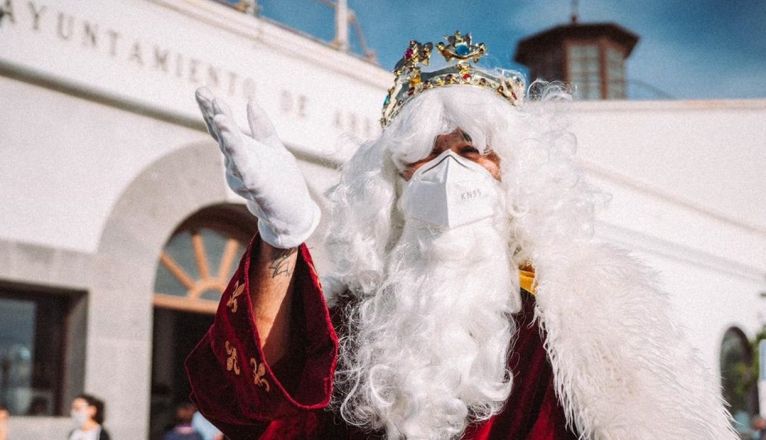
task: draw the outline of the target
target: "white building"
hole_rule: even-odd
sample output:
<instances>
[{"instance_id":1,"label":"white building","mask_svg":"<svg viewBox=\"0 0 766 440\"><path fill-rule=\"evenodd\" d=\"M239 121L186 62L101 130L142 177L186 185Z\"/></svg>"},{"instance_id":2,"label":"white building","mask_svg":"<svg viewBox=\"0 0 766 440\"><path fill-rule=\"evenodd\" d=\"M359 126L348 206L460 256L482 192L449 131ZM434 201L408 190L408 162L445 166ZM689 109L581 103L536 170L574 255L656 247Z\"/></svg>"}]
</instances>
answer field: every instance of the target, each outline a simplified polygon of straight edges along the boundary
<instances>
[{"instance_id":1,"label":"white building","mask_svg":"<svg viewBox=\"0 0 766 440\"><path fill-rule=\"evenodd\" d=\"M273 117L278 132L298 158L316 199L334 182L336 165L348 154L352 139L376 135L380 105L391 80L389 71L296 32L207 0L86 1L82 0L4 0L0 22L0 172L0 400L12 408L11 438L63 438L71 426L68 416L70 398L85 390L107 401L106 425L116 439L147 438L165 425L170 405L188 392L180 364L210 322L218 294L254 227L239 198L226 188L220 151L205 132L192 93L206 83L243 116L246 97L255 97ZM628 245L654 266L673 300L677 313L712 369L718 371L723 336L731 327L751 338L766 320L761 294L766 290L766 124L766 100L698 102L591 102L574 104L571 117L583 163L594 182L613 194L612 207L601 216L597 235ZM326 261L318 242L315 248L320 272ZM26 416L32 406L45 416Z\"/></svg>"}]
</instances>

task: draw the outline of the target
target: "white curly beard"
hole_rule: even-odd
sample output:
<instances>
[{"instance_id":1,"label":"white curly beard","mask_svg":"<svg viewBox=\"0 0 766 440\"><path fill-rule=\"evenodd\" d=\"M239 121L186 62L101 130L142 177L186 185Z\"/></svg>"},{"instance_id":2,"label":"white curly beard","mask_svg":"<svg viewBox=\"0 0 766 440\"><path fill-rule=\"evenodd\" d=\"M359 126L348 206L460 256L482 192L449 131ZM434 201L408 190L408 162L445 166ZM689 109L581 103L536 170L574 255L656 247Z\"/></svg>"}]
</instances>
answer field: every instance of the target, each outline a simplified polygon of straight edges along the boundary
<instances>
[{"instance_id":1,"label":"white curly beard","mask_svg":"<svg viewBox=\"0 0 766 440\"><path fill-rule=\"evenodd\" d=\"M507 367L507 355L515 329L510 315L520 307L517 270L511 263L507 234L503 234L488 220L447 231L435 231L430 227L408 224L388 260L387 277L375 294L361 300L350 314L351 333L342 348L339 386L347 394L341 405L341 414L350 423L375 429L385 427L388 438L427 439L445 439L459 436L470 421L485 420L500 410L511 389L511 377Z\"/></svg>"}]
</instances>

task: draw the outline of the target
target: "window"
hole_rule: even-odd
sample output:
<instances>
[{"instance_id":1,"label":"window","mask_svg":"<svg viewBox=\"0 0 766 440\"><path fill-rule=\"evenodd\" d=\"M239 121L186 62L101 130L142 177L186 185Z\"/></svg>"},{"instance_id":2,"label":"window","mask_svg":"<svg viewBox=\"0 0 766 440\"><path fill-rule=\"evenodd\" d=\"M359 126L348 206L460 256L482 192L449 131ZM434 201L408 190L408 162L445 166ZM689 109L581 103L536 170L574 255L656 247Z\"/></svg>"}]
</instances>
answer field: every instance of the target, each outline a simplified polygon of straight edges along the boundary
<instances>
[{"instance_id":1,"label":"window","mask_svg":"<svg viewBox=\"0 0 766 440\"><path fill-rule=\"evenodd\" d=\"M0 289L0 401L7 405L12 415L24 415L47 416L61 414L62 385L63 380L62 371L64 348L65 323L68 303L66 296L32 294L5 289Z\"/></svg>"},{"instance_id":2,"label":"window","mask_svg":"<svg viewBox=\"0 0 766 440\"><path fill-rule=\"evenodd\" d=\"M721 344L720 363L723 397L730 405L730 411L741 428L746 428L749 424L750 417L757 412L757 396L755 384L756 376L752 363L752 353L749 341L740 329L733 327L726 331Z\"/></svg>"},{"instance_id":3,"label":"window","mask_svg":"<svg viewBox=\"0 0 766 440\"><path fill-rule=\"evenodd\" d=\"M569 81L575 86L577 95L582 99L597 99L601 98L601 92L599 48L597 44L587 44L577 43L568 46L568 73Z\"/></svg>"},{"instance_id":4,"label":"window","mask_svg":"<svg viewBox=\"0 0 766 440\"><path fill-rule=\"evenodd\" d=\"M154 304L159 307L201 313L214 313L221 295L225 289L239 262L255 229L255 220L246 210L220 207L206 209L194 215L176 230L161 252L156 272Z\"/></svg>"},{"instance_id":5,"label":"window","mask_svg":"<svg viewBox=\"0 0 766 440\"><path fill-rule=\"evenodd\" d=\"M626 96L624 66L624 58L621 52L615 48L611 47L607 47L606 52L606 62L607 94L607 99L624 99Z\"/></svg>"}]
</instances>

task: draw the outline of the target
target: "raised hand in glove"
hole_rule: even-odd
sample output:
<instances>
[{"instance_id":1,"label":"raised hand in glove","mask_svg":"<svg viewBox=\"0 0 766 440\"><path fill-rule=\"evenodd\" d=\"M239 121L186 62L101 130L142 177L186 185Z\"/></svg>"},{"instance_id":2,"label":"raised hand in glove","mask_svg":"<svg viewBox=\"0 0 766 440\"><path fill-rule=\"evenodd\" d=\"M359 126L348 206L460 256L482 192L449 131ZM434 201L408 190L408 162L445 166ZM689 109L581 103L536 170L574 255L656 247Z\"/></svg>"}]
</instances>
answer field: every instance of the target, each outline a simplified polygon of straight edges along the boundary
<instances>
[{"instance_id":1,"label":"raised hand in glove","mask_svg":"<svg viewBox=\"0 0 766 440\"><path fill-rule=\"evenodd\" d=\"M197 90L196 97L209 133L218 143L225 159L226 179L232 190L246 199L248 208L258 219L258 228L262 239L273 247L285 249L297 246L305 241L313 232L319 223L320 210L310 196L304 179L297 165L296 159L282 144L265 112L251 100L247 106L247 118L251 131L251 135L241 131L235 122L230 109L222 100L214 97L210 90L204 87Z\"/></svg>"}]
</instances>

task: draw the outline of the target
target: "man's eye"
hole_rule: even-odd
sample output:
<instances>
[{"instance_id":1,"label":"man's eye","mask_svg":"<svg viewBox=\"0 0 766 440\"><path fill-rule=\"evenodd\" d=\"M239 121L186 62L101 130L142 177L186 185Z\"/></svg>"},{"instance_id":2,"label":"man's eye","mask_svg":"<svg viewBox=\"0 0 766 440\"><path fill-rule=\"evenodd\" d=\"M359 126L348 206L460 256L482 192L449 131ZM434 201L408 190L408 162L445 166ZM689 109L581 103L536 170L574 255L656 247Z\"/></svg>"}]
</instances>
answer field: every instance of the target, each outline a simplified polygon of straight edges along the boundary
<instances>
[{"instance_id":1,"label":"man's eye","mask_svg":"<svg viewBox=\"0 0 766 440\"><path fill-rule=\"evenodd\" d=\"M465 146L460 149L460 151L461 155L476 154L480 154L479 150L472 146Z\"/></svg>"},{"instance_id":2,"label":"man's eye","mask_svg":"<svg viewBox=\"0 0 766 440\"><path fill-rule=\"evenodd\" d=\"M470 135L466 132L462 130L461 131L462 135L465 141L472 142L472 139Z\"/></svg>"}]
</instances>

